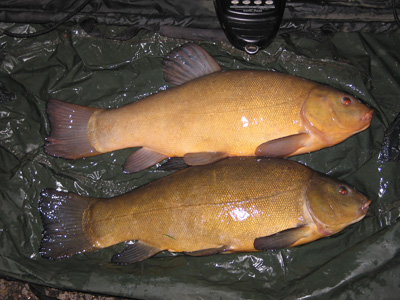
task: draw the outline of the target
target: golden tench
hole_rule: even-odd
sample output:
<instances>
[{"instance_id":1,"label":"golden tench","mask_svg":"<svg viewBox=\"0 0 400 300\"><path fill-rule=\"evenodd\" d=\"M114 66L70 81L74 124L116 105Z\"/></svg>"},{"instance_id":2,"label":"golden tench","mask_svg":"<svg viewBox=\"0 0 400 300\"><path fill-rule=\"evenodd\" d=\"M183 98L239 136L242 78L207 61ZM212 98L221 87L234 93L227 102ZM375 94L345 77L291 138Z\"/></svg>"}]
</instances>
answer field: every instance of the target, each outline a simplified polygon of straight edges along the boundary
<instances>
[{"instance_id":1,"label":"golden tench","mask_svg":"<svg viewBox=\"0 0 400 300\"><path fill-rule=\"evenodd\" d=\"M51 134L47 139L45 149L48 154L71 159L95 155L129 147L143 147L127 158L124 168L128 172L136 172L147 168L169 157L183 157L188 165L198 165L210 163L229 156L254 156L285 157L310 152L339 143L350 136L367 128L370 124L373 111L355 98L332 88L301 78L277 72L250 70L221 71L220 67L199 45L187 44L168 55L164 62L164 72L166 81L179 85L145 98L137 102L113 109L90 108L54 100L49 101L47 110L52 128Z\"/></svg>"},{"instance_id":2,"label":"golden tench","mask_svg":"<svg viewBox=\"0 0 400 300\"><path fill-rule=\"evenodd\" d=\"M43 191L39 202L39 206L44 226L43 237L40 252L43 257L54 259L64 258L76 254L103 248L126 241L136 241L124 251L114 257L113 262L130 263L140 261L150 257L161 251L182 252L189 255L198 256L226 252L245 252L294 246L310 242L337 233L349 225L361 220L367 212L371 201L351 187L339 181L316 172L296 162L277 158L230 158L209 165L188 168L143 186L123 195L108 199L90 198L52 190Z\"/></svg>"}]
</instances>

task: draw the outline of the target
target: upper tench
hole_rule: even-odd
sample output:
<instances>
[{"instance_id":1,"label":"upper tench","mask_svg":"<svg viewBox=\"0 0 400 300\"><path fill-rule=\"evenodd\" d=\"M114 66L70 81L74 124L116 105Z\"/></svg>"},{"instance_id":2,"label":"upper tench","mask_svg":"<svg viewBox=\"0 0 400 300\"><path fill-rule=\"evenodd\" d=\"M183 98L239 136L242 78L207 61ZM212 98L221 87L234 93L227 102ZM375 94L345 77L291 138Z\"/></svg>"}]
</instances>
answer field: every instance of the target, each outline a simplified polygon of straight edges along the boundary
<instances>
[{"instance_id":1,"label":"upper tench","mask_svg":"<svg viewBox=\"0 0 400 300\"><path fill-rule=\"evenodd\" d=\"M162 91L137 102L113 109L90 108L54 100L49 101L47 110L52 128L51 134L47 139L45 149L48 154L68 158L79 158L130 147L143 147L127 158L124 168L128 172L137 172L153 165L168 157L183 157L188 165L198 165L210 163L229 156L254 156L285 157L310 152L339 143L350 136L367 128L370 124L373 111L355 98L332 88L294 76L277 72L250 70L221 71L220 67L199 45L187 44L166 57L164 61L164 72L166 80L179 86Z\"/></svg>"},{"instance_id":2,"label":"upper tench","mask_svg":"<svg viewBox=\"0 0 400 300\"><path fill-rule=\"evenodd\" d=\"M158 180L123 195L108 199L89 198L53 190L45 190L40 198L39 205L44 226L43 237L40 252L43 257L55 259L67 257L75 254L103 248L125 241L136 240L126 250L114 257L113 261L120 263L132 263L148 258L163 250L178 252L196 256L225 252L245 252L295 246L337 233L347 226L362 219L365 215L371 202L365 196L346 184L316 172L296 162L275 158L266 159L246 158L231 158L209 165L189 168Z\"/></svg>"}]
</instances>

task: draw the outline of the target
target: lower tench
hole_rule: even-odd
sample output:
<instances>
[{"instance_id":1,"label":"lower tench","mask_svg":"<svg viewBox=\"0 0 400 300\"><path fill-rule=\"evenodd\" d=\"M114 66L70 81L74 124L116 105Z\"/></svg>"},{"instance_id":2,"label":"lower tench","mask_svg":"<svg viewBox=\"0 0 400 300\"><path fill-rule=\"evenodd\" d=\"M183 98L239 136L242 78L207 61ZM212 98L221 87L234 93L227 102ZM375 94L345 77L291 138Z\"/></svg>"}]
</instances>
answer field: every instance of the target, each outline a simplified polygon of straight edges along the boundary
<instances>
[{"instance_id":1,"label":"lower tench","mask_svg":"<svg viewBox=\"0 0 400 300\"><path fill-rule=\"evenodd\" d=\"M44 226L43 237L40 252L43 257L54 259L64 258L76 254L103 248L126 241L136 241L124 251L112 259L115 263L132 263L146 259L161 251L182 252L189 255L198 256L218 253L245 252L295 246L306 243L337 233L349 225L359 221L365 216L371 202L365 196L346 184L316 172L296 162L275 158L266 159L246 158L230 158L210 165L188 168L148 184L123 195L108 199L90 198L54 190L45 190L40 198L39 206Z\"/></svg>"},{"instance_id":2,"label":"lower tench","mask_svg":"<svg viewBox=\"0 0 400 300\"><path fill-rule=\"evenodd\" d=\"M124 168L126 172L136 172L147 168L169 157L184 157L185 162L190 165L200 165L210 163L231 156L252 156L285 157L310 152L334 145L367 128L370 124L373 111L355 98L332 88L301 78L277 72L250 70L221 71L219 66L204 49L194 44L187 44L170 53L164 60L164 74L168 82L178 85L145 98L137 102L113 109L105 109L85 107L52 99L48 103L47 111L51 124L52 130L44 150L51 155L71 159L90 156L130 147L143 147L127 158Z\"/></svg>"}]
</instances>

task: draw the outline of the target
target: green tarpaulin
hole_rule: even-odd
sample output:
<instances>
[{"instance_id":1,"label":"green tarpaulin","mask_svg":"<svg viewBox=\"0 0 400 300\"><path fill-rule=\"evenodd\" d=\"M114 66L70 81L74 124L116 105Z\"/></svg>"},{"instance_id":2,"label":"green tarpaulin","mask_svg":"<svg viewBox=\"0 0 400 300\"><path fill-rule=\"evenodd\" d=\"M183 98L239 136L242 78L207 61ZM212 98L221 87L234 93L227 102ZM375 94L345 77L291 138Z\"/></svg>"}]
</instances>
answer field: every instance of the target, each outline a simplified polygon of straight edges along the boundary
<instances>
[{"instance_id":1,"label":"green tarpaulin","mask_svg":"<svg viewBox=\"0 0 400 300\"><path fill-rule=\"evenodd\" d=\"M131 175L123 174L121 166L133 149L127 149L85 159L67 160L46 155L43 150L44 140L50 132L50 126L45 110L48 99L53 98L73 103L98 107L117 107L168 88L161 71L163 55L187 41L168 38L146 31L140 31L136 37L123 42L91 37L77 25L73 27L64 27L49 34L30 39L16 39L0 35L0 275L46 286L143 299L395 299L400 293L400 196L400 161L387 159L382 150L385 132L400 111L400 34L337 33L331 40L321 43L309 39L283 35L277 37L269 47L255 56L250 56L223 42L200 42L225 69L255 69L270 70L293 74L341 89L359 98L375 110L370 128L331 148L291 158L319 171L351 184L372 199L369 216L334 236L301 246L273 251L200 257L190 257L180 254L163 253L139 263L125 266L115 265L110 262L110 257L125 247L121 244L96 252L78 255L66 260L52 261L41 258L38 253L41 237L42 226L38 209L38 199L42 188L53 188L96 197L109 197L123 193L170 173L156 167ZM389 145L393 151L398 151L398 130L394 126L389 139L397 143ZM31 26L14 26L13 31L32 31ZM104 28L109 34L118 33L119 27Z\"/></svg>"}]
</instances>

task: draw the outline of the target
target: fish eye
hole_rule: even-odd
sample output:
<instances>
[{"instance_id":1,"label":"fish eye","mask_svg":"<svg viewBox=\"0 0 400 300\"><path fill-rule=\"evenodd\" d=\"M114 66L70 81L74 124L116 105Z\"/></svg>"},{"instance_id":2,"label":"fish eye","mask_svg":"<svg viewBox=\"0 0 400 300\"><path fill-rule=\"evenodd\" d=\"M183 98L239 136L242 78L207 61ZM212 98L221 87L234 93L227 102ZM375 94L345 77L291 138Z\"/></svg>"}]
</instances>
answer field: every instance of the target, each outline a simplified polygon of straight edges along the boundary
<instances>
[{"instance_id":1,"label":"fish eye","mask_svg":"<svg viewBox=\"0 0 400 300\"><path fill-rule=\"evenodd\" d=\"M339 193L342 195L347 195L348 194L348 190L345 186L341 186L339 189Z\"/></svg>"},{"instance_id":2,"label":"fish eye","mask_svg":"<svg viewBox=\"0 0 400 300\"><path fill-rule=\"evenodd\" d=\"M346 96L344 96L343 98L342 96L341 103L346 106L347 106L351 105L352 101L350 97Z\"/></svg>"}]
</instances>

